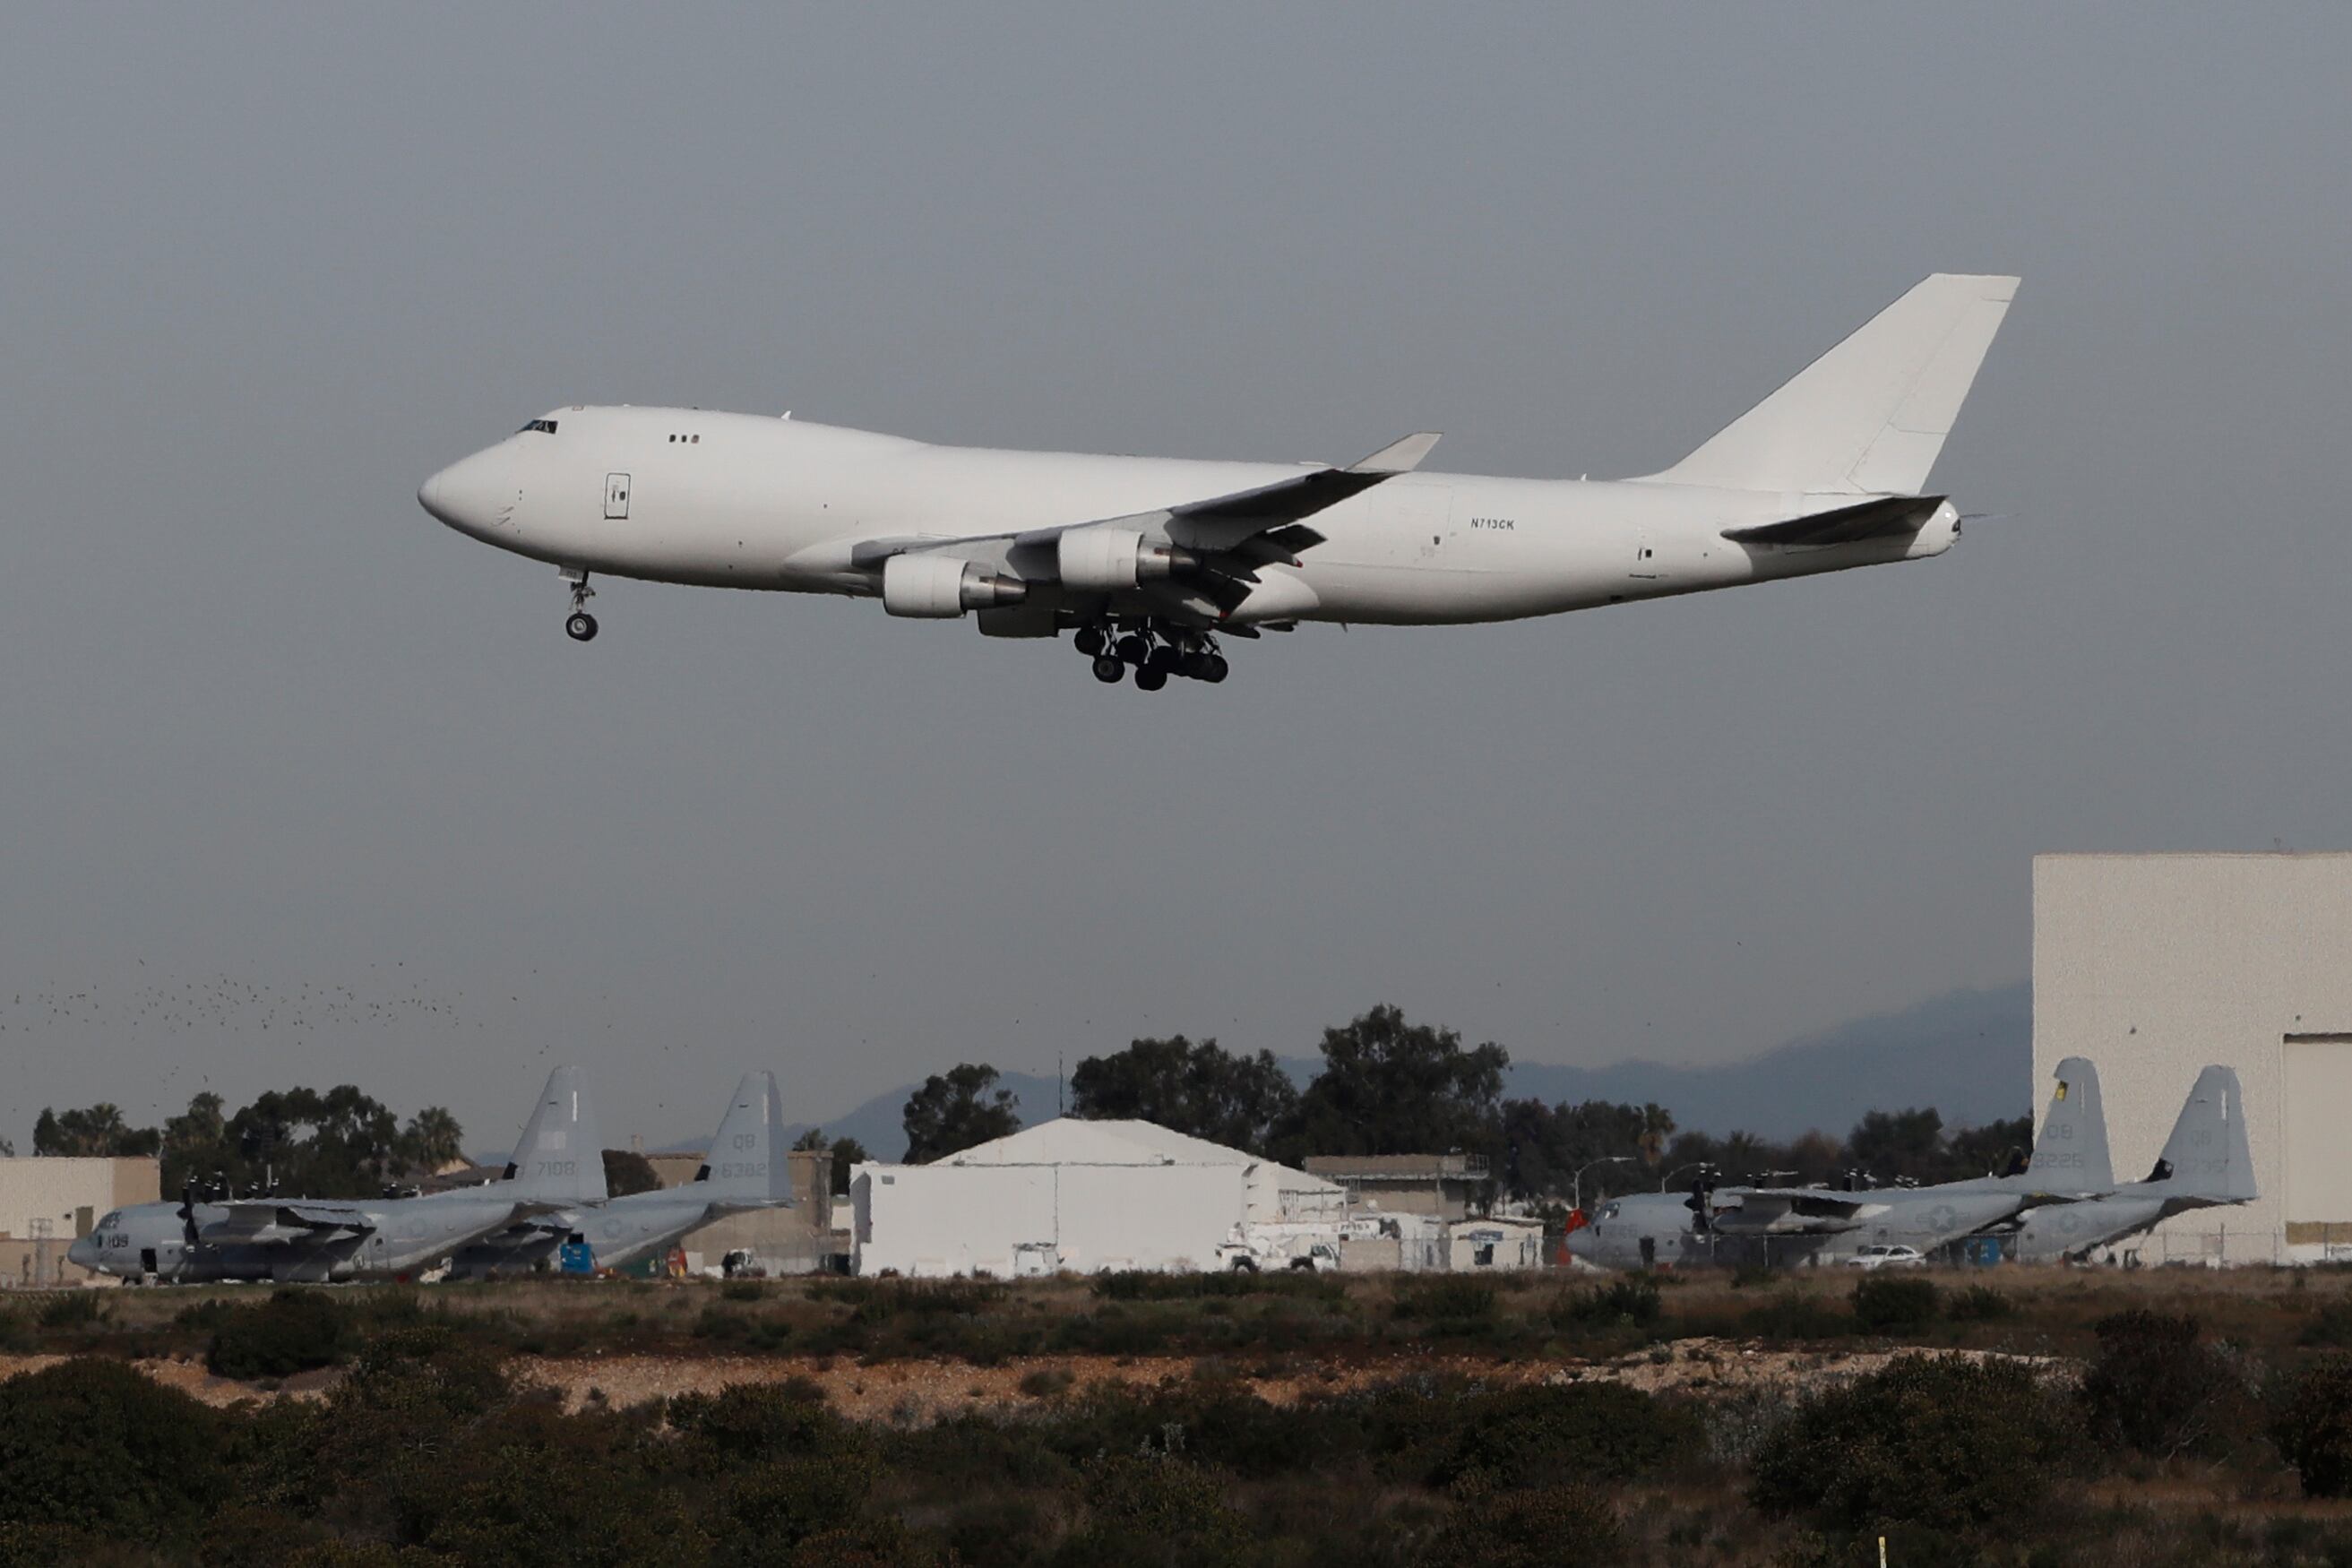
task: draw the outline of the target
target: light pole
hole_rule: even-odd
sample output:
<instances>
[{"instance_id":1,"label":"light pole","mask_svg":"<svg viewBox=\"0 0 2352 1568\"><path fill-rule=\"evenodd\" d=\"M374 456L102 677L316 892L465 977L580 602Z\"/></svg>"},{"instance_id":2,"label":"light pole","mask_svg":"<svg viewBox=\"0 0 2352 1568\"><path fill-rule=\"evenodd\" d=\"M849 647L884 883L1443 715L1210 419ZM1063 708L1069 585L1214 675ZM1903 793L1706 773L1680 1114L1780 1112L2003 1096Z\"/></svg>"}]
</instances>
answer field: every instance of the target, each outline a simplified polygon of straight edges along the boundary
<instances>
[{"instance_id":1,"label":"light pole","mask_svg":"<svg viewBox=\"0 0 2352 1568\"><path fill-rule=\"evenodd\" d=\"M1659 1189L1661 1193L1665 1192L1675 1177L1686 1171L1707 1169L1711 1163L1706 1161L1696 1161L1676 1168L1662 1178Z\"/></svg>"},{"instance_id":2,"label":"light pole","mask_svg":"<svg viewBox=\"0 0 2352 1568\"><path fill-rule=\"evenodd\" d=\"M1582 1174L1600 1164L1631 1163L1633 1156L1607 1156L1589 1162L1577 1170L1572 1179L1572 1205L1577 1211L1581 1212L1580 1190Z\"/></svg>"}]
</instances>

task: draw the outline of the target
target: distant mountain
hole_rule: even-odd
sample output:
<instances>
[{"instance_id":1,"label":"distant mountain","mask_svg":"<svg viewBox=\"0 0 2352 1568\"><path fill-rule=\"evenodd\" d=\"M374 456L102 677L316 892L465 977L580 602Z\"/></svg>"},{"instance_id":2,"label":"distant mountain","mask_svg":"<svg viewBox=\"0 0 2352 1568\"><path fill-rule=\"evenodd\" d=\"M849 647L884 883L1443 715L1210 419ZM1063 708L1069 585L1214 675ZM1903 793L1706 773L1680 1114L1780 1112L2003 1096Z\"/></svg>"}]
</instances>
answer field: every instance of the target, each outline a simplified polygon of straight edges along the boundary
<instances>
[{"instance_id":1,"label":"distant mountain","mask_svg":"<svg viewBox=\"0 0 2352 1568\"><path fill-rule=\"evenodd\" d=\"M1509 1071L1508 1095L1548 1100L1655 1102L1670 1110L1678 1127L1720 1135L1740 1130L1780 1140L1814 1129L1842 1136L1869 1110L1935 1107L1948 1128L2030 1114L2038 1092L2032 1081L2031 986L2021 983L2003 988L1954 992L1895 1013L1858 1019L1738 1063L1710 1067L1675 1067L1633 1061L1595 1068L1518 1062Z\"/></svg>"},{"instance_id":2,"label":"distant mountain","mask_svg":"<svg viewBox=\"0 0 2352 1568\"><path fill-rule=\"evenodd\" d=\"M2027 1114L2032 1109L2031 987L2023 983L1996 989L1957 991L1897 1012L1858 1019L1736 1063L1708 1067L1676 1067L1633 1060L1598 1068L1519 1061L1508 1070L1507 1096L1576 1102L1587 1100L1659 1103L1672 1111L1678 1128L1723 1134L1740 1130L1780 1140L1814 1129L1842 1136L1869 1110L1935 1106L1948 1128ZM890 1090L822 1123L828 1137L853 1136L878 1159L895 1160L905 1152L902 1109L914 1085ZM1056 1102L1056 1082L1038 1076L1006 1070L1000 1085L1013 1091L1025 1124L1051 1118ZM1302 1084L1319 1068L1318 1058L1289 1058L1283 1064Z\"/></svg>"}]
</instances>

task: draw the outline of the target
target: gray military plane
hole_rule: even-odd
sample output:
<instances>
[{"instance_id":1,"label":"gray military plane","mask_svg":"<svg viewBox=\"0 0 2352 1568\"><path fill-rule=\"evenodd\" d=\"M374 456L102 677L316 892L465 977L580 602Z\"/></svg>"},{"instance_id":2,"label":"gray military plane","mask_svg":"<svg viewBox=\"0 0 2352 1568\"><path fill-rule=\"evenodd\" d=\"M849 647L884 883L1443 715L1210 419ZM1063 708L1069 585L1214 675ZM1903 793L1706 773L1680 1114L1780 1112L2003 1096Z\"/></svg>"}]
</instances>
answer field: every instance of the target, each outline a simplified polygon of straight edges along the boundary
<instances>
[{"instance_id":1,"label":"gray military plane","mask_svg":"<svg viewBox=\"0 0 2352 1568\"><path fill-rule=\"evenodd\" d=\"M792 1204L779 1088L772 1072L757 1071L745 1075L732 1099L695 1180L680 1186L626 1194L593 1206L574 1207L530 1217L465 1247L452 1261L452 1276L482 1277L541 1270L567 1240L586 1243L595 1266L620 1268L727 1215Z\"/></svg>"},{"instance_id":2,"label":"gray military plane","mask_svg":"<svg viewBox=\"0 0 2352 1568\"><path fill-rule=\"evenodd\" d=\"M2079 1152L2090 1136L2085 1121L2098 1116L2095 1089L2086 1101L2073 1087L2093 1073L2082 1058L2061 1062L2050 1106L2028 1163L2021 1172L1922 1187L1861 1190L1697 1186L1690 1193L1639 1194L1610 1201L1566 1239L1571 1256L1605 1268L1842 1262L1874 1246L1903 1245L1921 1253L2011 1219L2034 1205L2065 1204L2104 1190L2090 1182Z\"/></svg>"},{"instance_id":3,"label":"gray military plane","mask_svg":"<svg viewBox=\"0 0 2352 1568\"><path fill-rule=\"evenodd\" d=\"M2103 1116L2096 1119L2095 1146L2090 1150L2105 1191L2087 1202L2026 1210L2010 1245L2018 1261L2073 1260L2149 1229L2165 1218L2197 1208L2243 1204L2260 1196L2242 1110L2241 1089L2234 1070L2217 1065L2203 1068L2153 1170L2145 1181L2117 1185L2112 1182ZM2098 1110L2095 1075L2091 1079L2091 1108Z\"/></svg>"},{"instance_id":4,"label":"gray military plane","mask_svg":"<svg viewBox=\"0 0 2352 1568\"><path fill-rule=\"evenodd\" d=\"M177 1204L159 1201L109 1213L68 1251L72 1263L121 1277L182 1281L245 1280L317 1282L407 1277L435 1266L478 1238L530 1218L600 1201L607 1194L598 1126L575 1068L552 1072L501 1179L477 1186L404 1198L342 1200L268 1197L199 1203L192 1188Z\"/></svg>"}]
</instances>

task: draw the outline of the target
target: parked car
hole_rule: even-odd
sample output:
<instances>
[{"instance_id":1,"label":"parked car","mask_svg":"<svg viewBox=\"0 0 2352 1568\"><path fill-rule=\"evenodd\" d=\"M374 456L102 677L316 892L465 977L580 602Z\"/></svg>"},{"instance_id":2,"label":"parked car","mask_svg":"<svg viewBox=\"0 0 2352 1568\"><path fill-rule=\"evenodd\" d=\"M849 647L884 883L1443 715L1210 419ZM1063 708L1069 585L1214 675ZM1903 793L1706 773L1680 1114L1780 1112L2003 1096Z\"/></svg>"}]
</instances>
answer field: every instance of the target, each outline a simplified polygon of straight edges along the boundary
<instances>
[{"instance_id":1,"label":"parked car","mask_svg":"<svg viewBox=\"0 0 2352 1568\"><path fill-rule=\"evenodd\" d=\"M1898 1244L1875 1244L1861 1250L1845 1260L1849 1266L1866 1269L1925 1267L1927 1260L1922 1253L1911 1247Z\"/></svg>"}]
</instances>

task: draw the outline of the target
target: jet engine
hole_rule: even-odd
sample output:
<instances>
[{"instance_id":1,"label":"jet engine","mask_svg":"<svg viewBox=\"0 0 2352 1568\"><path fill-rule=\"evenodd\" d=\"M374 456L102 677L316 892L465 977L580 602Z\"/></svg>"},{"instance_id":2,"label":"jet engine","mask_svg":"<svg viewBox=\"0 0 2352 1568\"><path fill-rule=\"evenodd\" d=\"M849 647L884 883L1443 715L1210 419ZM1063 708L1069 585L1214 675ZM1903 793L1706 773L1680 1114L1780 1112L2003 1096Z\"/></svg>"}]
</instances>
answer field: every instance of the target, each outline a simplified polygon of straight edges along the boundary
<instances>
[{"instance_id":1,"label":"jet engine","mask_svg":"<svg viewBox=\"0 0 2352 1568\"><path fill-rule=\"evenodd\" d=\"M1080 594L1106 594L1130 591L1141 582L1163 579L1198 565L1199 558L1192 552L1162 542L1147 541L1139 531L1111 528L1086 528L1065 531L1057 540L1057 568L1065 589Z\"/></svg>"},{"instance_id":2,"label":"jet engine","mask_svg":"<svg viewBox=\"0 0 2352 1568\"><path fill-rule=\"evenodd\" d=\"M1019 579L991 574L979 564L954 556L923 553L892 555L882 565L882 596L886 611L893 616L930 618L954 618L970 610L1018 605L1026 597L1027 584Z\"/></svg>"}]
</instances>

